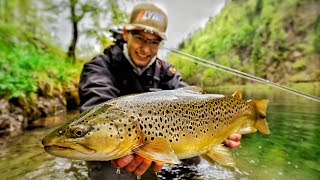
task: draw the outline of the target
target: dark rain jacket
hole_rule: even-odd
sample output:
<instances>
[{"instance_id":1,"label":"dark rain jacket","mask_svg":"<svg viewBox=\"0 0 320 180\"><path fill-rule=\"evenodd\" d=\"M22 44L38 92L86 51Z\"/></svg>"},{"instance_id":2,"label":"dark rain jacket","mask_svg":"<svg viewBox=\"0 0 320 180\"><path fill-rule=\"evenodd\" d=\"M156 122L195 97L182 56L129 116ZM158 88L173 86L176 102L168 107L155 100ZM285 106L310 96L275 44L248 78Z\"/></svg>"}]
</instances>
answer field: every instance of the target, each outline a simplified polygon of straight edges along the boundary
<instances>
[{"instance_id":1,"label":"dark rain jacket","mask_svg":"<svg viewBox=\"0 0 320 180\"><path fill-rule=\"evenodd\" d=\"M79 89L80 101L80 111L84 111L94 106L114 98L124 95L161 90L169 90L178 88L188 86L185 82L183 82L180 73L171 65L168 62L158 59L147 69L139 76L134 71L134 69L124 55L122 45L114 45L106 48L103 54L97 56L84 65L80 79ZM136 176L123 170L122 170L120 175L116 174L116 168L112 166L110 162L100 161L88 161L87 163L90 179L136 179ZM158 179L150 168L142 177L142 179ZM192 163L199 163L200 160L198 156Z\"/></svg>"},{"instance_id":2,"label":"dark rain jacket","mask_svg":"<svg viewBox=\"0 0 320 180\"><path fill-rule=\"evenodd\" d=\"M124 55L122 46L117 45L113 45L106 48L103 54L97 56L84 65L80 79L79 89L80 101L80 110L81 112L106 101L123 95L160 90L169 90L187 86L187 84L183 82L180 73L171 65L168 62L158 59L147 69L139 76L134 71L132 66Z\"/></svg>"}]
</instances>

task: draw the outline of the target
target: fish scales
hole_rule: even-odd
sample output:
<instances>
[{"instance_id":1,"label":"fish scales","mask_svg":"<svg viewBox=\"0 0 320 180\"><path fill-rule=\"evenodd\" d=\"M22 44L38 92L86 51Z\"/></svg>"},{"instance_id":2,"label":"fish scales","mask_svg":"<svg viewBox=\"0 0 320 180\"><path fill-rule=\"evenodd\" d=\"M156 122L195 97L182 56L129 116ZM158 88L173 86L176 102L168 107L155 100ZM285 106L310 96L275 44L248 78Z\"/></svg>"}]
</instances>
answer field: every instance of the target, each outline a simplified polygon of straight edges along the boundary
<instances>
[{"instance_id":1,"label":"fish scales","mask_svg":"<svg viewBox=\"0 0 320 180\"><path fill-rule=\"evenodd\" d=\"M227 138L227 135L220 135L222 131L225 127L230 125L236 111L245 111L249 109L249 106L241 99L237 100L228 97L211 95L206 96L203 98L194 98L197 96L191 96L188 94L187 98L173 98L176 96L170 97L174 94L168 94L165 92L159 96L156 97L152 96L148 98L142 96L136 96L130 99L130 101L126 100L124 102L118 101L117 106L122 108L128 117L132 117L139 125L135 131L142 132L142 135L137 137L145 142L153 141L158 137L162 137L168 140L175 151L178 158L186 158L191 155L182 152L186 152L195 154L200 151L206 151L211 147L205 148L208 141L220 141L220 143ZM192 148L185 146L180 146L181 143L189 143L192 142ZM131 133L134 129L128 126L125 132ZM205 143L203 143L202 139L206 139ZM218 136L223 136L220 138L215 138ZM168 97L163 99L162 96ZM184 96L180 93L180 97Z\"/></svg>"},{"instance_id":2,"label":"fish scales","mask_svg":"<svg viewBox=\"0 0 320 180\"><path fill-rule=\"evenodd\" d=\"M47 151L52 154L57 156L75 159L90 160L109 160L121 157L130 154L135 153L155 161L170 163L179 163L178 159L182 159L204 154L206 159L208 158L225 165L233 164L232 159L222 160L216 157L220 155L215 148L221 148L221 144L231 133L247 133L256 131L256 128L265 133L270 133L265 120L261 123L256 123L257 119L264 119L265 115L266 104L242 100L239 92L232 96L228 96L212 94L203 94L203 91L197 87L187 87L182 89L132 95L116 98L93 108L85 112L72 120L67 124L44 138L43 142ZM68 146L58 141L56 136L70 140L82 145L80 149L70 150ZM59 150L49 147L59 146L64 148ZM79 153L79 151L88 151L86 155ZM75 139L85 139L80 142ZM98 141L101 145L97 145Z\"/></svg>"}]
</instances>

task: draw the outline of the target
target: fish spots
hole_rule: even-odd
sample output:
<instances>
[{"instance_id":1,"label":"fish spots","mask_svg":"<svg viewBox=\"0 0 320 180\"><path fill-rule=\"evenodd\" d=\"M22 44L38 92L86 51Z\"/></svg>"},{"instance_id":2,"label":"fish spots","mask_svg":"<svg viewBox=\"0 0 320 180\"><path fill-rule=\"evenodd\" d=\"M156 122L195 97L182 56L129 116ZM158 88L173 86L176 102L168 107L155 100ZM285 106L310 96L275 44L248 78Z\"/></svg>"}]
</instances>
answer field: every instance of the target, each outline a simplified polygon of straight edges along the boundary
<instances>
[{"instance_id":1,"label":"fish spots","mask_svg":"<svg viewBox=\"0 0 320 180\"><path fill-rule=\"evenodd\" d=\"M61 136L61 135L65 134L66 131L62 129L59 129L58 131L58 135Z\"/></svg>"},{"instance_id":2,"label":"fish spots","mask_svg":"<svg viewBox=\"0 0 320 180\"><path fill-rule=\"evenodd\" d=\"M181 139L192 138L200 139L201 138L214 136L216 132L218 132L225 127L230 125L239 112L241 113L250 108L243 100L230 97L220 96L216 97L210 96L206 96L209 98L195 98L195 96L185 97L176 96L175 98L168 100L164 100L151 94L146 97L141 95L130 96L116 105L121 109L121 112L125 115L114 120L118 124L111 130L118 130L123 137L131 137L145 141L152 141L158 137L164 138L171 142L179 142ZM118 119L122 119L121 123ZM118 129L121 127L122 130Z\"/></svg>"}]
</instances>

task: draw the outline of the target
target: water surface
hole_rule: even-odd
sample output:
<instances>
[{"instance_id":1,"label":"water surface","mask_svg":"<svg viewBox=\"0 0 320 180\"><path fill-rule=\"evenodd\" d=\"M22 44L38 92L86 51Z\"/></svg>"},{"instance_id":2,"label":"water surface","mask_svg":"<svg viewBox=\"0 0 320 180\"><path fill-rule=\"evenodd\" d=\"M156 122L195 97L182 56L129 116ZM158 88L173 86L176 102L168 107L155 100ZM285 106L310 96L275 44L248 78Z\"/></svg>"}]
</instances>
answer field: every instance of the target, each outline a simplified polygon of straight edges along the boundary
<instances>
[{"instance_id":1,"label":"water surface","mask_svg":"<svg viewBox=\"0 0 320 180\"><path fill-rule=\"evenodd\" d=\"M259 91L259 89L249 89L243 88L244 99L252 98L257 99L264 98L268 98L270 101L267 111L267 119L271 131L271 135L265 135L258 133L243 135L241 148L232 151L237 163L236 167L232 168L223 167L217 164L210 164L204 160L201 160L200 164L187 166L176 165L172 166L165 166L163 171L158 175L159 179L271 179L302 179L315 180L320 179L320 145L319 141L320 133L320 103L316 102L293 95L286 92L269 88ZM38 128L24 132L23 134L0 144L0 170L1 174L0 179L88 179L88 172L84 162L54 157L46 153L43 149L41 142L43 137L62 123L61 119L57 118L53 125L45 128ZM318 86L309 92L320 97L320 91ZM216 92L232 93L233 89L215 89ZM69 119L75 115L71 113L66 117L62 116L62 119Z\"/></svg>"}]
</instances>

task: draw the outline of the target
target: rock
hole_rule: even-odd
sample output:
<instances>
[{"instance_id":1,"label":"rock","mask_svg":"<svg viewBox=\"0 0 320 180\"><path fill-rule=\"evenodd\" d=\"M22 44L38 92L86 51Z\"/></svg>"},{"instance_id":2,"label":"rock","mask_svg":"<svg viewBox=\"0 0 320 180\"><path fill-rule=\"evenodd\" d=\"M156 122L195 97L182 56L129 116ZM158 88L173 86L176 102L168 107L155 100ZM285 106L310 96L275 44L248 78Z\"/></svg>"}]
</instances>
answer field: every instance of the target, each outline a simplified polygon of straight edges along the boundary
<instances>
[{"instance_id":1,"label":"rock","mask_svg":"<svg viewBox=\"0 0 320 180\"><path fill-rule=\"evenodd\" d=\"M9 102L5 100L0 100L1 106L0 105L1 110L0 119L0 136L14 136L19 134L23 132L22 131L24 122L27 119L23 117L22 114L18 114L18 115L13 112L10 112L9 109Z\"/></svg>"},{"instance_id":2,"label":"rock","mask_svg":"<svg viewBox=\"0 0 320 180\"><path fill-rule=\"evenodd\" d=\"M79 106L78 83L78 79L75 79L69 84L65 87L60 84L54 85L53 82L39 82L39 91L36 93L30 93L27 98L23 97L13 98L9 100L0 99L0 137L2 138L6 136L15 136L23 132L24 129L28 128L28 129L32 128L55 125L55 124L60 123L65 119L61 114L65 114L67 105L71 109L75 109Z\"/></svg>"}]
</instances>

